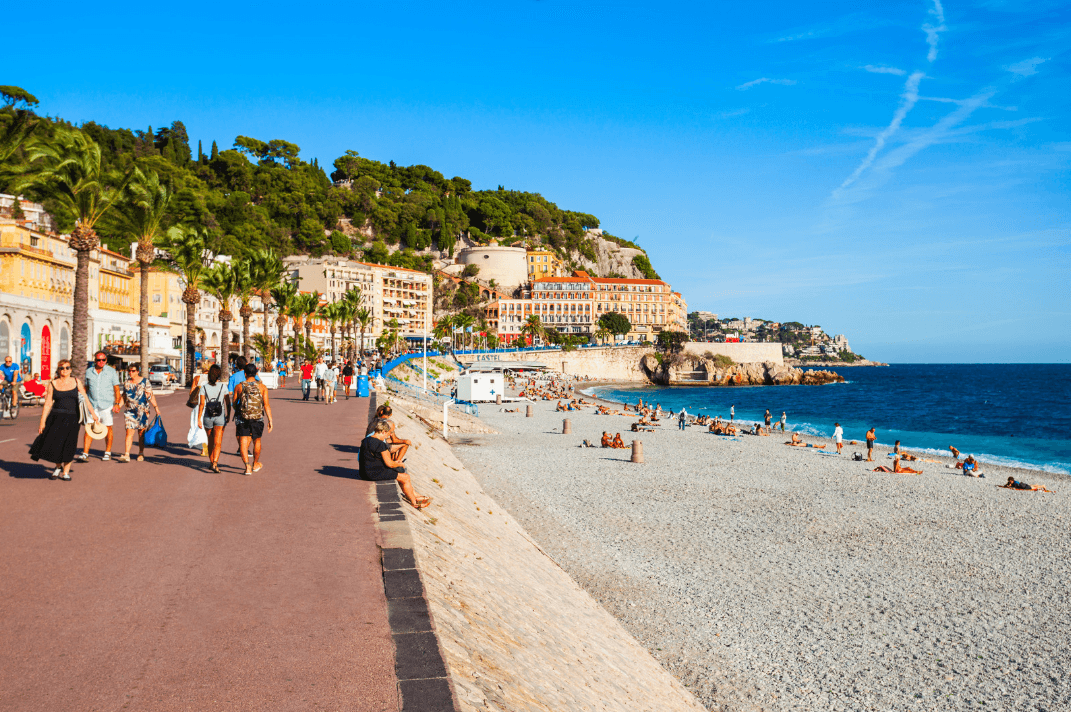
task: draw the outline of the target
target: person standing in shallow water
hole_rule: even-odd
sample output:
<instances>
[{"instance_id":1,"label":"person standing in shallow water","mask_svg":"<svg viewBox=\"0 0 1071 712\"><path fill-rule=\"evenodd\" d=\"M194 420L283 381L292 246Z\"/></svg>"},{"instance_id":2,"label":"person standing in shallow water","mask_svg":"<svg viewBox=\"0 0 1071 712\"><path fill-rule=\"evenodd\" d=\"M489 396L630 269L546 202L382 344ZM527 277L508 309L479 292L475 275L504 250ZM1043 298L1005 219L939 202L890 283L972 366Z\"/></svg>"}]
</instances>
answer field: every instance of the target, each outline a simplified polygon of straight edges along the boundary
<instances>
[{"instance_id":1,"label":"person standing in shallow water","mask_svg":"<svg viewBox=\"0 0 1071 712\"><path fill-rule=\"evenodd\" d=\"M769 431L771 427L772 419L771 411L767 408L764 415L764 422L766 430Z\"/></svg>"},{"instance_id":2,"label":"person standing in shallow water","mask_svg":"<svg viewBox=\"0 0 1071 712\"><path fill-rule=\"evenodd\" d=\"M784 433L786 428L787 416L786 412L783 411L780 418L780 428L782 433Z\"/></svg>"},{"instance_id":3,"label":"person standing in shallow water","mask_svg":"<svg viewBox=\"0 0 1071 712\"><path fill-rule=\"evenodd\" d=\"M734 421L735 413L735 406L731 404L730 411L730 422Z\"/></svg>"}]
</instances>

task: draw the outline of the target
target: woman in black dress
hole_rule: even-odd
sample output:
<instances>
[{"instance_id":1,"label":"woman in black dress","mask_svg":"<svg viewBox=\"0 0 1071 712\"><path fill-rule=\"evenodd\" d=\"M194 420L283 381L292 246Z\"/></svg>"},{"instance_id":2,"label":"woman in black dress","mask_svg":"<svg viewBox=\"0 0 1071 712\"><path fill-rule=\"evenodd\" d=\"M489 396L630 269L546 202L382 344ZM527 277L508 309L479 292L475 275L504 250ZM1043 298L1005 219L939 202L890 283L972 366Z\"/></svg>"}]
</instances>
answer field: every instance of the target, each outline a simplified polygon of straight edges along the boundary
<instances>
[{"instance_id":1,"label":"woman in black dress","mask_svg":"<svg viewBox=\"0 0 1071 712\"><path fill-rule=\"evenodd\" d=\"M57 367L58 377L48 383L39 426L39 434L44 435L39 450L31 453L34 460L43 459L57 464L50 478L71 481L70 470L78 444L79 426L79 396L85 399L85 390L83 384L72 376L72 366L69 360L64 359L59 362ZM97 416L90 405L94 421L98 420Z\"/></svg>"}]
</instances>

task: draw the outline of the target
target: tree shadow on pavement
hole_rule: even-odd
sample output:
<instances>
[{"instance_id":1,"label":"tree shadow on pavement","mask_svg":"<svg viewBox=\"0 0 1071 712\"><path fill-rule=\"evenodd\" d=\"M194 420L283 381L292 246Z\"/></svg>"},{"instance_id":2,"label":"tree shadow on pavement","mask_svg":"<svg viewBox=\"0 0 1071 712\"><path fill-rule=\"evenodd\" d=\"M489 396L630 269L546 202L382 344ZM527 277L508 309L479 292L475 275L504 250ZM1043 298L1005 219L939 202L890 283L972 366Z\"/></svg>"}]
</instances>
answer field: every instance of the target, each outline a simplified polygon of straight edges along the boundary
<instances>
[{"instance_id":1,"label":"tree shadow on pavement","mask_svg":"<svg viewBox=\"0 0 1071 712\"><path fill-rule=\"evenodd\" d=\"M38 462L13 462L0 460L0 471L6 472L9 477L21 479L48 479L54 467L49 463L42 460Z\"/></svg>"},{"instance_id":2,"label":"tree shadow on pavement","mask_svg":"<svg viewBox=\"0 0 1071 712\"><path fill-rule=\"evenodd\" d=\"M350 468L331 465L326 465L317 470L321 475L346 479L358 479L358 468Z\"/></svg>"}]
</instances>

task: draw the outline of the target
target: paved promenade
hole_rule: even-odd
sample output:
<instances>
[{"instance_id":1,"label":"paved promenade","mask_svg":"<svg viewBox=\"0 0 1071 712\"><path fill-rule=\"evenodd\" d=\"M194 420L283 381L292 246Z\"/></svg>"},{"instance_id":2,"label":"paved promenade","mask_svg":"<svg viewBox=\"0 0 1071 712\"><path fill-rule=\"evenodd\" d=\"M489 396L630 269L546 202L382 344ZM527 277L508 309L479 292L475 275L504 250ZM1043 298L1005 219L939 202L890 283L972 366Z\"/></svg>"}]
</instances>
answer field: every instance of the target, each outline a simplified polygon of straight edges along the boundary
<instances>
[{"instance_id":1,"label":"paved promenade","mask_svg":"<svg viewBox=\"0 0 1071 712\"><path fill-rule=\"evenodd\" d=\"M36 432L40 409L23 409L18 422L0 421L0 612L0 711L63 710L398 710L393 652L372 519L373 510L363 485L350 478L369 411L366 398L330 404L302 402L297 388L270 392L277 430L264 438L264 470L250 477L242 476L232 426L227 427L221 475L207 471L207 461L184 447L190 417L182 392L159 399L170 440L184 444L166 451L147 449L145 463L101 462L99 444L90 463L74 465L71 482L47 480L47 465L30 461L26 452ZM120 429L112 451L122 453Z\"/></svg>"}]
</instances>

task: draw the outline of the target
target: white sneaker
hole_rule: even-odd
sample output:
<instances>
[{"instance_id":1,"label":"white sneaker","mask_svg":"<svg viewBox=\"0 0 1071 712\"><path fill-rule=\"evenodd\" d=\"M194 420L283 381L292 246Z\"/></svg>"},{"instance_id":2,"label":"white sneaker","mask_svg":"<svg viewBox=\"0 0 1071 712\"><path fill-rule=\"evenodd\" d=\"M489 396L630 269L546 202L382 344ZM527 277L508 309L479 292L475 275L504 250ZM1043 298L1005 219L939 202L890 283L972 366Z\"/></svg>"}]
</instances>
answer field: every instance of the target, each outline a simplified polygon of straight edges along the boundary
<instances>
[{"instance_id":1,"label":"white sneaker","mask_svg":"<svg viewBox=\"0 0 1071 712\"><path fill-rule=\"evenodd\" d=\"M84 452L81 452L75 455L74 460L80 462L88 462L89 458L88 454Z\"/></svg>"},{"instance_id":2,"label":"white sneaker","mask_svg":"<svg viewBox=\"0 0 1071 712\"><path fill-rule=\"evenodd\" d=\"M111 453L109 452L105 452L102 457L103 462L104 461L110 461L111 459Z\"/></svg>"},{"instance_id":3,"label":"white sneaker","mask_svg":"<svg viewBox=\"0 0 1071 712\"><path fill-rule=\"evenodd\" d=\"M50 479L54 480L59 478L62 473L62 469L58 467L54 469L54 471L50 477Z\"/></svg>"}]
</instances>

